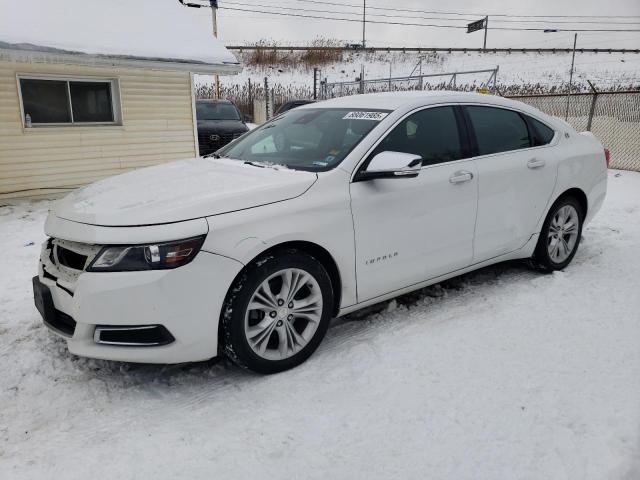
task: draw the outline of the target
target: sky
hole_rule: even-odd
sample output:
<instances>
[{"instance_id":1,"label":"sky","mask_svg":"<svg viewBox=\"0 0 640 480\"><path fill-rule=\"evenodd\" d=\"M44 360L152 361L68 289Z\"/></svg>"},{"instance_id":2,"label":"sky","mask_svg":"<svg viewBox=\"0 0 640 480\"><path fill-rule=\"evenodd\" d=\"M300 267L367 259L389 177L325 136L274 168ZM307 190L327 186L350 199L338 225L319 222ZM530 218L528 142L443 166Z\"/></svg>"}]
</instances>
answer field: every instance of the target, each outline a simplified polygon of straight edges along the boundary
<instances>
[{"instance_id":1,"label":"sky","mask_svg":"<svg viewBox=\"0 0 640 480\"><path fill-rule=\"evenodd\" d=\"M426 0L367 0L369 20L414 23L454 24L463 26L469 21L481 18L485 14L489 15L489 27L487 47L570 47L573 42L573 32L544 33L540 31L494 31L491 27L535 27L563 29L625 29L640 30L640 0L460 0L445 2ZM219 37L226 45L245 45L265 38L292 45L305 44L318 37L331 38L347 43L362 42L362 22L348 22L310 18L278 16L230 9L273 11L306 15L360 18L362 14L362 0L331 0L317 2L302 0L219 0L220 8L218 12ZM368 23L366 29L367 46L482 47L483 31L467 34L466 30L417 26L387 25ZM578 48L640 48L640 32L578 32ZM621 16L617 18L550 18L544 23L538 18L517 18L529 22L519 23L503 22L514 18L497 15L560 15ZM377 10L371 7L456 13L462 15L407 12ZM208 9L190 9L191 16L210 17ZM618 23L606 25L589 23L548 23L552 21L566 22L571 20L585 22L604 21Z\"/></svg>"}]
</instances>

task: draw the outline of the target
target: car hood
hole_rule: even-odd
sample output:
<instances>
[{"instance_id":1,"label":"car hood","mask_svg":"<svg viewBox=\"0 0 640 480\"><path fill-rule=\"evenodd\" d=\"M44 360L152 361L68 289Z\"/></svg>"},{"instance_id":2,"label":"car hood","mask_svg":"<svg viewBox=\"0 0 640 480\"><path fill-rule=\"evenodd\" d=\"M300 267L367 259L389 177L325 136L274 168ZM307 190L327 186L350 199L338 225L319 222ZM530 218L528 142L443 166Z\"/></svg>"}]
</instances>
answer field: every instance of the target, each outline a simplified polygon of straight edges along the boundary
<instances>
[{"instance_id":1,"label":"car hood","mask_svg":"<svg viewBox=\"0 0 640 480\"><path fill-rule=\"evenodd\" d=\"M102 180L77 190L55 203L52 213L60 218L81 223L105 226L131 226L170 223L226 213L290 199L302 195L317 179L316 173L292 170L284 168L259 167L234 160L205 158L195 158L141 169Z\"/></svg>"},{"instance_id":2,"label":"car hood","mask_svg":"<svg viewBox=\"0 0 640 480\"><path fill-rule=\"evenodd\" d=\"M249 129L245 124L238 120L198 120L197 125L199 131L215 131L219 133L228 132L234 133L237 132L243 132Z\"/></svg>"}]
</instances>

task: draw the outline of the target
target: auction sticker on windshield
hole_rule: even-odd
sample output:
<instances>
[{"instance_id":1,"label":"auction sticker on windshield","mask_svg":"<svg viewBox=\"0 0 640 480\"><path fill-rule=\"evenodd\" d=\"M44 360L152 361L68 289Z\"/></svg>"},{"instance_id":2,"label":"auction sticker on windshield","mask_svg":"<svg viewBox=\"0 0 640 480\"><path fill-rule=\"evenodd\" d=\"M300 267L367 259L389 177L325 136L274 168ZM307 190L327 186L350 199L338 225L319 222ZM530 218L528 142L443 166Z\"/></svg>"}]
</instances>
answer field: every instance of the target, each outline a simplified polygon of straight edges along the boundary
<instances>
[{"instance_id":1,"label":"auction sticker on windshield","mask_svg":"<svg viewBox=\"0 0 640 480\"><path fill-rule=\"evenodd\" d=\"M364 111L353 111L348 113L342 118L345 119L368 120L379 121L385 118L388 114L388 112Z\"/></svg>"}]
</instances>

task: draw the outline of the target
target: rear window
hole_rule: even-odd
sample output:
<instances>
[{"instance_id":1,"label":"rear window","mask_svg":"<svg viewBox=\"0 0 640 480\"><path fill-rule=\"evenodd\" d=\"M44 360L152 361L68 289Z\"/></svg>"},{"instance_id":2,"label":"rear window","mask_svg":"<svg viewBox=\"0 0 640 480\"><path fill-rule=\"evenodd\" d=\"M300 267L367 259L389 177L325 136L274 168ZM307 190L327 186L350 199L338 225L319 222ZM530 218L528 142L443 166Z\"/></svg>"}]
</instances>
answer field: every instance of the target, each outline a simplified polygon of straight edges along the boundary
<instances>
[{"instance_id":1,"label":"rear window","mask_svg":"<svg viewBox=\"0 0 640 480\"><path fill-rule=\"evenodd\" d=\"M466 108L474 130L480 155L485 155L527 148L531 146L527 124L519 113L508 109L480 106L467 106Z\"/></svg>"}]
</instances>

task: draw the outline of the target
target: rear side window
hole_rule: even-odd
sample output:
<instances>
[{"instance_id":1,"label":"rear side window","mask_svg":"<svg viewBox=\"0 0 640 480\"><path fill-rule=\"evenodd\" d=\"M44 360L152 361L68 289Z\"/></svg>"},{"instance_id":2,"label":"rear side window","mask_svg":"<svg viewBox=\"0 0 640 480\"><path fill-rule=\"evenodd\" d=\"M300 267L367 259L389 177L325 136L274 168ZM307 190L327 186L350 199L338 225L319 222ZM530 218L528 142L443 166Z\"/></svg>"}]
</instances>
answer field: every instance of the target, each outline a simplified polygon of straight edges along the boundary
<instances>
[{"instance_id":1,"label":"rear side window","mask_svg":"<svg viewBox=\"0 0 640 480\"><path fill-rule=\"evenodd\" d=\"M449 106L424 109L411 115L405 119L390 132L387 136L376 148L372 156L384 151L391 151L415 154L421 156L423 160L423 165L431 165L456 160L463 158L462 147L454 108Z\"/></svg>"},{"instance_id":2,"label":"rear side window","mask_svg":"<svg viewBox=\"0 0 640 480\"><path fill-rule=\"evenodd\" d=\"M481 106L469 106L465 107L474 130L480 155L484 155L527 148L531 146L527 124L519 113L506 109Z\"/></svg>"},{"instance_id":3,"label":"rear side window","mask_svg":"<svg viewBox=\"0 0 640 480\"><path fill-rule=\"evenodd\" d=\"M549 144L553 138L555 134L554 130L553 130L546 125L539 121L531 117L526 117L531 127L532 141L533 146L540 146Z\"/></svg>"}]
</instances>

